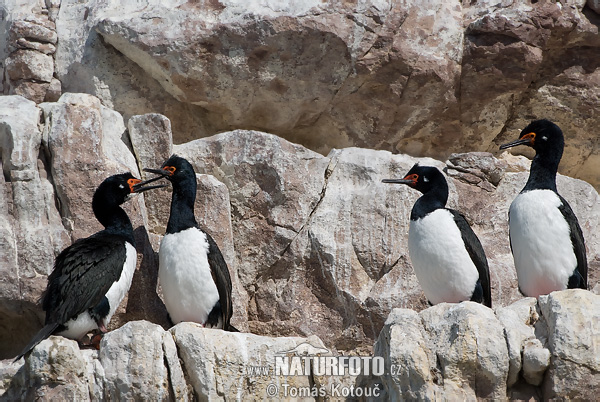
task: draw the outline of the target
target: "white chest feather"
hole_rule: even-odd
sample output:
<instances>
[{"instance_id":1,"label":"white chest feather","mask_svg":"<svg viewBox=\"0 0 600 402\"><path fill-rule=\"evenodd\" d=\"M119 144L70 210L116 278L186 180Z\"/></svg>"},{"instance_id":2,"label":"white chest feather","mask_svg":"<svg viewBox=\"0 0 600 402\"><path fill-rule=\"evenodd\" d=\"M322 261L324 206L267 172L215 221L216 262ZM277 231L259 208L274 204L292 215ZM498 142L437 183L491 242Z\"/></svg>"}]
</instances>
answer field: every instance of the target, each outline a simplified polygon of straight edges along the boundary
<instances>
[{"instance_id":1,"label":"white chest feather","mask_svg":"<svg viewBox=\"0 0 600 402\"><path fill-rule=\"evenodd\" d=\"M162 240L159 253L159 279L166 307L174 324L184 321L190 321L205 324L209 314L219 299L218 291L211 274L211 269L207 258L209 246L205 233L196 228L190 228L174 234L166 234Z\"/></svg>"},{"instance_id":2,"label":"white chest feather","mask_svg":"<svg viewBox=\"0 0 600 402\"><path fill-rule=\"evenodd\" d=\"M561 200L552 190L533 190L518 195L510 206L509 215L510 240L520 289L527 296L536 297L542 294L547 294L555 290L566 289L569 278L577 266L577 262L570 236L570 229L559 208Z\"/></svg>"},{"instance_id":3,"label":"white chest feather","mask_svg":"<svg viewBox=\"0 0 600 402\"><path fill-rule=\"evenodd\" d=\"M465 248L460 231L456 225L452 215L448 210L439 209L418 220L410 222L408 245L410 258L417 278L428 300L433 304L444 302L457 302L470 300L479 276L478 271Z\"/></svg>"},{"instance_id":4,"label":"white chest feather","mask_svg":"<svg viewBox=\"0 0 600 402\"><path fill-rule=\"evenodd\" d=\"M106 294L109 304L109 314L103 320L104 325L107 326L119 305L130 288L136 267L137 259L137 254L135 248L129 243L125 242L126 252L126 258L120 278L111 286ZM89 314L87 310L73 319L69 320L65 325L67 329L57 334L73 339L81 339L84 335L93 330L99 328L94 319Z\"/></svg>"}]
</instances>

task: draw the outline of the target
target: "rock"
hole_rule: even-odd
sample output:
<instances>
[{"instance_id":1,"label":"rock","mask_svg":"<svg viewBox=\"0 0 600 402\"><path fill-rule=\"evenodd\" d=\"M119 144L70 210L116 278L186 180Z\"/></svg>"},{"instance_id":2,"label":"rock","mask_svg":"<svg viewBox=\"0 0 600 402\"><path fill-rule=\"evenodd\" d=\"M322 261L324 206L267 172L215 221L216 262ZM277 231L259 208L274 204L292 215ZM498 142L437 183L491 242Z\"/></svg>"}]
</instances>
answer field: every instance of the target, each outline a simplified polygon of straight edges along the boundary
<instances>
[{"instance_id":1,"label":"rock","mask_svg":"<svg viewBox=\"0 0 600 402\"><path fill-rule=\"evenodd\" d=\"M496 309L497 319L491 310L472 302L464 302L457 305L440 304L418 313L405 309L393 309L385 324L374 347L374 355L384 357L386 370L383 376L372 376L363 384L370 385L380 383L385 391L384 399L435 399L437 395L452 399L497 398L559 398L591 398L598 385L597 355L592 351L599 335L594 332L593 324L599 296L583 290L567 290L540 297L539 304L532 298L527 298L506 307Z\"/></svg>"},{"instance_id":2,"label":"rock","mask_svg":"<svg viewBox=\"0 0 600 402\"><path fill-rule=\"evenodd\" d=\"M206 141L202 140L174 147L174 152L190 161L198 173L210 174L227 186L229 202L223 192L207 198L214 201L214 206L198 205L206 196L197 197L196 217L205 220L205 229L227 228L230 219L235 230L237 255L235 262L241 283L252 299L255 289L254 281L276 262L301 228L317 201L323 180L323 173L317 170L320 166L325 169L326 161L322 156L273 136L260 133L237 131L218 136ZM231 212L224 215L211 211L219 211L225 205L228 210L231 204ZM224 247L227 252L227 242L223 242ZM255 301L251 300L250 306L255 305ZM210 181L200 185L205 187ZM260 238L270 238L266 242ZM212 224L212 219L219 219Z\"/></svg>"},{"instance_id":3,"label":"rock","mask_svg":"<svg viewBox=\"0 0 600 402\"><path fill-rule=\"evenodd\" d=\"M143 172L144 168L158 169L172 155L172 139L171 124L168 118L159 114L147 114L140 116L134 116L129 119L128 124L129 137L135 154L139 169L145 180L155 175ZM170 186L144 194L149 214L149 230L160 235L165 233L169 212L171 193L171 188Z\"/></svg>"},{"instance_id":4,"label":"rock","mask_svg":"<svg viewBox=\"0 0 600 402\"><path fill-rule=\"evenodd\" d=\"M43 102L46 97L50 84L45 82L40 82L26 81L22 80L17 82L12 83L11 94L18 95L37 103Z\"/></svg>"},{"instance_id":5,"label":"rock","mask_svg":"<svg viewBox=\"0 0 600 402\"><path fill-rule=\"evenodd\" d=\"M499 307L495 309L496 314L504 328L505 336L507 342L509 361L509 368L507 382L508 387L514 386L520 378L521 371L524 369L523 354L524 344L530 345L529 350L538 356L541 352L535 352L533 340L537 340L534 325L538 321L539 317L536 310L537 302L535 298L525 298L505 307Z\"/></svg>"},{"instance_id":6,"label":"rock","mask_svg":"<svg viewBox=\"0 0 600 402\"><path fill-rule=\"evenodd\" d=\"M5 61L6 88L2 89L4 93L20 95L37 103L43 102L46 98L46 93L51 85L53 78L55 64L52 56L56 51L56 46L58 38L54 22L50 21L41 8L35 7L28 13L13 3L13 7L8 7L12 15L12 20L3 25L9 30L7 37L0 41L3 45L0 54ZM48 100L58 100L50 96ZM55 91L56 83L51 90Z\"/></svg>"},{"instance_id":7,"label":"rock","mask_svg":"<svg viewBox=\"0 0 600 402\"><path fill-rule=\"evenodd\" d=\"M6 61L6 73L8 78L13 81L24 80L35 80L50 83L54 70L54 64L52 56L33 50L25 49L14 51Z\"/></svg>"},{"instance_id":8,"label":"rock","mask_svg":"<svg viewBox=\"0 0 600 402\"><path fill-rule=\"evenodd\" d=\"M16 42L19 48L30 49L46 54L54 54L56 50L55 46L49 43L42 43L28 40L24 38L19 38Z\"/></svg>"},{"instance_id":9,"label":"rock","mask_svg":"<svg viewBox=\"0 0 600 402\"><path fill-rule=\"evenodd\" d=\"M423 320L424 327L431 340L431 347L443 376L443 395L453 395L467 399L475 397L496 399L505 397L508 368L508 359L503 327L490 309L474 302L465 302L457 305L447 304L441 304L423 311L420 315Z\"/></svg>"},{"instance_id":10,"label":"rock","mask_svg":"<svg viewBox=\"0 0 600 402\"><path fill-rule=\"evenodd\" d=\"M593 350L597 335L585 314L595 313L599 296L583 290L567 290L540 297L539 303L531 297L495 311L474 302L436 305L420 312L400 308L392 310L371 352L357 356L383 360L382 369L358 370L359 376L351 375L351 356L326 347L318 337L269 337L246 333L233 333L203 328L195 323L181 323L167 331L147 321L133 321L105 335L101 342L99 352L93 349L79 350L76 342L53 336L39 344L25 359L18 362L0 361L0 398L14 400L40 398L75 398L85 400L123 399L214 400L304 397L308 400L340 396L342 391L358 397L357 390L369 400L430 399L532 399L591 398L598 381L597 357ZM510 349L522 350L522 362L518 381L510 384L514 362ZM327 375L326 368L333 370L345 370L342 376Z\"/></svg>"},{"instance_id":11,"label":"rock","mask_svg":"<svg viewBox=\"0 0 600 402\"><path fill-rule=\"evenodd\" d=\"M183 372L177 357L177 349L172 337L159 326L143 321L131 321L120 328L105 335L101 341L98 359L103 368L103 378L104 398L114 400L188 400L188 391Z\"/></svg>"},{"instance_id":12,"label":"rock","mask_svg":"<svg viewBox=\"0 0 600 402\"><path fill-rule=\"evenodd\" d=\"M523 352L523 375L525 379L529 384L537 386L541 385L545 373L550 364L550 352L548 349L541 347L540 342L536 339L524 345Z\"/></svg>"},{"instance_id":13,"label":"rock","mask_svg":"<svg viewBox=\"0 0 600 402\"><path fill-rule=\"evenodd\" d=\"M37 18L31 16L23 20L17 20L12 23L9 35L11 39L15 41L20 38L29 39L27 40L56 45L58 38L55 28L55 24L46 18Z\"/></svg>"},{"instance_id":14,"label":"rock","mask_svg":"<svg viewBox=\"0 0 600 402\"><path fill-rule=\"evenodd\" d=\"M584 290L574 289L560 292L554 292L547 296L541 296L539 301L540 309L546 319L548 327L548 348L552 355L550 362L549 373L546 377L543 385L544 395L549 398L594 399L600 386L600 354L596 353L600 341L600 332L596 326L600 317L600 296Z\"/></svg>"},{"instance_id":15,"label":"rock","mask_svg":"<svg viewBox=\"0 0 600 402\"><path fill-rule=\"evenodd\" d=\"M29 400L38 399L49 399L64 400L68 399L87 400L94 385L94 373L89 370L88 362L77 346L77 342L61 337L52 336L35 347L25 363L24 384L20 398Z\"/></svg>"},{"instance_id":16,"label":"rock","mask_svg":"<svg viewBox=\"0 0 600 402\"><path fill-rule=\"evenodd\" d=\"M407 309L394 309L388 318L374 347L374 355L384 357L386 364L386 374L377 380L382 382L386 393L386 398L397 399L435 399L442 396L451 399L506 398L506 383L509 366L509 361L503 327L490 309L479 304L466 302L455 305L443 303L423 311L419 314Z\"/></svg>"},{"instance_id":17,"label":"rock","mask_svg":"<svg viewBox=\"0 0 600 402\"><path fill-rule=\"evenodd\" d=\"M386 392L385 396L391 400L412 399L432 399L436 396L432 385L438 383L442 374L436 366L435 356L432 356L427 336L424 329L422 320L417 312L407 309L393 309L389 315L374 347L374 355L386 357L385 372L391 374L381 378L383 388Z\"/></svg>"},{"instance_id":18,"label":"rock","mask_svg":"<svg viewBox=\"0 0 600 402\"><path fill-rule=\"evenodd\" d=\"M549 2L517 3L412 2L386 5L373 1L338 4L310 1L299 4L268 7L259 2L250 2L247 8L228 0L216 6L198 7L192 3L139 1L125 4L95 1L63 7L58 18L56 0L35 6L12 4L7 11L10 21L24 21L32 32L42 26L50 31L35 36L52 45L52 22L56 23L56 77L64 83L66 92L82 92L97 96L106 105L122 113L125 119L147 113L162 113L170 118L177 144L238 128L251 128L274 133L326 154L333 148L357 146L446 159L451 153L478 151L498 152L497 145L513 138L532 118L551 117L565 130L568 140L560 172L587 180L598 188L600 182L594 173L600 165L600 158L592 151L597 143L592 131L600 122L592 112L599 105L597 69L600 40L595 2L580 0L567 4Z\"/></svg>"},{"instance_id":19,"label":"rock","mask_svg":"<svg viewBox=\"0 0 600 402\"><path fill-rule=\"evenodd\" d=\"M58 79L54 78L53 77L45 93L45 96L43 100L45 102L57 102L62 94L62 90L61 83Z\"/></svg>"},{"instance_id":20,"label":"rock","mask_svg":"<svg viewBox=\"0 0 600 402\"><path fill-rule=\"evenodd\" d=\"M463 212L482 241L490 262L494 305L501 308L520 298L508 242L506 210L528 177L523 158L494 159L490 154L456 155L447 165L435 160L354 148L334 151L326 157L272 135L239 130L175 146L171 150L189 159L198 173L197 220L218 241L230 268L234 290L234 326L264 335L305 336L316 334L329 346L344 351L356 350L366 352L378 335L390 311L397 306L425 309L425 301L405 251L409 212L419 194L407 187L382 184L381 178L402 176L417 161L449 171L450 200L448 205ZM5 173L24 178L35 177L37 171L48 176L49 204L37 194L19 200L16 208L32 208L24 201L52 206L60 233L78 239L101 229L92 215L89 201L98 183L110 174L129 170L137 175L141 166L158 167L171 152L168 120L162 115L148 115L131 119L128 133L120 116L88 95L64 94L57 103L43 103L42 131L32 136L28 167L16 170L4 164ZM139 264L130 293L111 324L113 329L130 320L146 319L167 327L166 311L157 291L157 250L169 212L170 194L168 189L141 196L125 206L132 218L138 242ZM588 248L591 289L599 282L594 266L600 266L598 226L600 204L597 193L586 183L559 176L558 186L579 217ZM70 242L66 237L62 244L52 240L51 253L37 251L46 264L26 265L26 270L46 269L31 277L31 289L24 292L31 305L18 305L21 313L5 313L16 326L18 314L25 314L23 320L38 326L39 309L32 304L41 293L55 255ZM9 263L19 251L17 232L12 224L4 225ZM523 365L511 348L509 383L518 380ZM10 263L2 275L13 275L9 282L22 287L24 279L15 275L15 263ZM34 134L40 112L29 102L32 113L29 119ZM2 156L18 165L21 153ZM3 199L14 200L12 184ZM303 320L306 311L320 320ZM35 248L53 238L45 234ZM12 335L22 343L29 337ZM147 216L146 205L150 209L151 220ZM15 354L20 346L12 345ZM138 157L137 163L129 145Z\"/></svg>"},{"instance_id":21,"label":"rock","mask_svg":"<svg viewBox=\"0 0 600 402\"><path fill-rule=\"evenodd\" d=\"M300 345L308 343L317 348L325 348L318 338L307 339L295 337L268 338L250 334L224 332L220 330L204 329L193 323L180 323L170 330L174 338L189 380L198 398L202 400L223 400L270 397L278 395L282 396L286 387L311 387L312 376L304 375L287 376L283 374L277 374L275 370L275 356L287 353ZM248 370L253 367L270 367L269 373L265 375L252 376ZM274 385L279 392L272 394Z\"/></svg>"},{"instance_id":22,"label":"rock","mask_svg":"<svg viewBox=\"0 0 600 402\"><path fill-rule=\"evenodd\" d=\"M34 103L19 96L0 96L0 146L2 153L2 164L3 172L0 191L1 213L0 226L3 252L0 257L0 297L2 301L0 309L0 319L3 323L4 330L0 331L0 356L5 357L17 352L41 326L41 310L35 306L46 285L45 278L52 269L55 255L70 243L68 233L62 225L60 214L56 207L56 201L50 170L41 147L42 134L38 126L40 111Z\"/></svg>"}]
</instances>

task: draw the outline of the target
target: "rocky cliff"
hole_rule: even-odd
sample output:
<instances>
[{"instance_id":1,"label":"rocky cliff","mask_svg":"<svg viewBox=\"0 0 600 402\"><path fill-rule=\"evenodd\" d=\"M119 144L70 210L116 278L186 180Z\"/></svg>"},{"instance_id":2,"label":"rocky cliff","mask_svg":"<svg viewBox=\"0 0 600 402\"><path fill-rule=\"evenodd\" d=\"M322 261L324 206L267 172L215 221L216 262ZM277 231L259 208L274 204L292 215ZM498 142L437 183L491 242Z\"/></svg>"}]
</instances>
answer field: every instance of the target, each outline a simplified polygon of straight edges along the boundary
<instances>
[{"instance_id":1,"label":"rocky cliff","mask_svg":"<svg viewBox=\"0 0 600 402\"><path fill-rule=\"evenodd\" d=\"M598 138L600 91L600 6L597 0L550 1L497 1L423 0L346 2L306 0L290 2L238 1L141 0L121 2L65 0L4 1L0 13L0 65L4 70L0 93L22 95L37 102L57 100L61 92L89 93L129 119L133 115L159 112L171 119L177 144L235 129L253 129L273 133L327 155L331 148L354 146L446 159L452 152L493 151L533 118L549 117L565 130L568 140L560 172L585 180L600 188Z\"/></svg>"},{"instance_id":2,"label":"rocky cliff","mask_svg":"<svg viewBox=\"0 0 600 402\"><path fill-rule=\"evenodd\" d=\"M142 167L156 167L173 152L188 158L195 168L199 186L196 213L199 222L218 241L231 270L234 287L234 325L250 334L223 334L182 326L167 331L166 313L157 284L157 249L167 220L170 192L168 188L139 196L125 206L135 226L139 264L128 297L112 321L110 329L122 328L104 339L99 353L79 350L75 343L57 337L41 345L25 363L4 364L5 392L16 398L21 389L50 396L67 377L80 379L67 392L96 399L125 397L150 390L145 383L163 384L156 394L167 399L189 394L232 397L223 382L234 381L240 395L264 392L272 377L256 382L238 372L243 365L255 366L249 355L270 363L277 352L311 340L334 355L382 356L390 369L382 376L343 377L333 384L330 377L294 379L296 385L376 387L390 395L429 397L441 394L484 397L523 392L527 395L567 395L561 368L546 371L559 358L591 372L582 376L596 382L597 360L581 362L560 353L597 356L593 324L599 296L584 291L524 301L518 292L508 239L507 208L527 178L529 161L522 157L473 153L452 155L447 162L358 148L335 149L326 157L276 136L259 132L238 130L182 144L173 144L170 120L159 114L133 116L126 124L121 116L90 95L66 93L57 102L36 104L19 96L0 96L0 135L2 147L2 242L0 330L2 358L13 357L41 325L43 315L36 303L46 283L55 255L73 241L101 228L91 212L90 199L97 185L108 175L128 170L139 176ZM489 258L495 311L473 304L427 308L406 253L409 212L419 194L407 187L382 184L381 178L402 176L416 161L437 166L447 172L451 194L449 205L463 211L481 240ZM586 239L590 269L590 289L598 294L600 200L592 185L560 175L557 185L578 216ZM202 350L186 354L177 334L183 327L195 333L186 339ZM138 362L130 383L122 384L121 374L132 360ZM194 362L207 360L193 353L209 353L216 363L202 368ZM485 358L495 371L478 379ZM559 333L568 345L552 343L552 330ZM148 374L154 360L165 362L163 369ZM582 340L575 342L567 332L575 328ZM475 344L454 345L458 335ZM414 384L414 370L424 376ZM210 354L204 342L214 342ZM392 370L390 364L410 371ZM151 344L157 353L144 349ZM278 387L290 379L279 379Z\"/></svg>"},{"instance_id":3,"label":"rocky cliff","mask_svg":"<svg viewBox=\"0 0 600 402\"><path fill-rule=\"evenodd\" d=\"M0 363L0 398L117 399L243 399L250 396L299 397L289 392L309 392L309 397L416 398L593 398L600 387L599 333L596 327L600 288L600 196L598 113L600 102L600 7L597 1L515 3L439 1L333 3L305 1L282 5L260 2L189 2L184 0L120 2L53 0L26 2L6 0L0 6L0 93L0 242L0 360L14 356L41 325L44 316L37 303L56 255L69 244L100 229L91 211L91 197L98 184L108 175L128 171L139 177L143 167L157 167L174 151L190 160L198 175L197 220L218 242L232 273L236 334L205 330L186 323L169 329L157 279L157 249L168 218L170 188L142 194L126 205L136 233L138 265L130 292L114 318L99 351L80 350L76 343L56 336L40 344L25 361ZM529 159L497 151L497 144L514 139L527 120L550 117L564 129L568 141L560 171L573 177L558 175L558 188L579 218L587 245L590 291L561 291L536 301L519 295L508 239L507 208L527 179ZM416 161L443 168L450 184L450 207L462 210L480 238L490 263L494 310L470 303L428 307L411 268L406 249L410 208L420 194L406 187L381 184L381 179L402 176ZM293 376L272 372L278 357L367 356L383 358L384 372L340 376L320 375L312 359L312 371Z\"/></svg>"}]
</instances>

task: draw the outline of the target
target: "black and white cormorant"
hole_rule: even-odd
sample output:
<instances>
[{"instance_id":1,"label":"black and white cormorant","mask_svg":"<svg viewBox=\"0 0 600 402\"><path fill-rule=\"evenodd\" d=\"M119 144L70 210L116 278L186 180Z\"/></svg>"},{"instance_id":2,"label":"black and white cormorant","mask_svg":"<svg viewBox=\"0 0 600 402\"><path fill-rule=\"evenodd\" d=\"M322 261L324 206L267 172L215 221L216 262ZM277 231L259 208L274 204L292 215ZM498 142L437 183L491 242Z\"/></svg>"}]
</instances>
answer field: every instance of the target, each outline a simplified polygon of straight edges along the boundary
<instances>
[{"instance_id":1,"label":"black and white cormorant","mask_svg":"<svg viewBox=\"0 0 600 402\"><path fill-rule=\"evenodd\" d=\"M159 279L166 307L171 320L175 324L185 321L196 322L206 327L237 331L230 323L232 312L232 285L228 268L220 250L213 238L199 227L194 216L194 206L197 188L196 175L192 166L186 159L173 154L162 166L161 169L144 169L145 171L161 175L172 183L172 196L170 214L165 235L161 242L159 253Z\"/></svg>"},{"instance_id":2,"label":"black and white cormorant","mask_svg":"<svg viewBox=\"0 0 600 402\"><path fill-rule=\"evenodd\" d=\"M406 184L424 194L415 203L411 211L408 244L410 258L417 278L429 302L434 305L443 302L457 303L470 300L492 307L489 271L486 255L478 238L462 214L452 209L445 208L449 192L447 182L443 174L436 167L422 166L415 164L403 179L385 179L383 183L395 183Z\"/></svg>"},{"instance_id":3,"label":"black and white cormorant","mask_svg":"<svg viewBox=\"0 0 600 402\"><path fill-rule=\"evenodd\" d=\"M509 211L509 226L510 242L520 290L525 296L536 297L558 290L570 288L580 288L587 289L587 261L583 234L576 217L567 201L557 192L556 177L564 146L564 138L561 129L551 121L543 119L534 121L522 130L518 140L500 146L500 150L524 144L531 147L537 152L531 164L529 179L525 186L511 204Z\"/></svg>"},{"instance_id":4,"label":"black and white cormorant","mask_svg":"<svg viewBox=\"0 0 600 402\"><path fill-rule=\"evenodd\" d=\"M78 240L64 250L56 257L53 272L49 275L47 287L41 299L43 309L46 313L45 325L15 359L19 359L52 333L80 341L88 332L97 329L104 333L111 318L130 287L136 265L137 254L135 248L134 232L129 218L120 205L129 199L132 194L164 186L143 186L147 184L128 173L108 177L99 186L93 195L92 208L95 216L105 229L89 237Z\"/></svg>"}]
</instances>

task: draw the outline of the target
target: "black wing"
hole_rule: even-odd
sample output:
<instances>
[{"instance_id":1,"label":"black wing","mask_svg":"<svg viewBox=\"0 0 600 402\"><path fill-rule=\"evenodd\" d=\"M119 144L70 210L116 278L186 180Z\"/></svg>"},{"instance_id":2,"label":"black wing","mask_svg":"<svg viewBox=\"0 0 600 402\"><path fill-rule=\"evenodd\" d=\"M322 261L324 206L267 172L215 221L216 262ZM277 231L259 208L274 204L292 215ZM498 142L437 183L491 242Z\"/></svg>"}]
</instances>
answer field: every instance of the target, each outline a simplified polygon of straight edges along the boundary
<instances>
[{"instance_id":1,"label":"black wing","mask_svg":"<svg viewBox=\"0 0 600 402\"><path fill-rule=\"evenodd\" d=\"M48 278L48 284L42 299L42 306L46 313L45 325L34 337L17 357L15 361L19 359L70 319L90 308L94 307L100 303L112 284L119 279L126 256L124 240L114 236L109 236L101 232L85 239L78 240L59 254L56 259L53 271Z\"/></svg>"},{"instance_id":2,"label":"black wing","mask_svg":"<svg viewBox=\"0 0 600 402\"><path fill-rule=\"evenodd\" d=\"M479 279L483 293L483 304L491 308L492 306L489 270L487 259L482 246L478 238L462 214L457 211L451 209L447 209L452 213L454 220L460 231L462 239L471 258L479 273Z\"/></svg>"},{"instance_id":3,"label":"black wing","mask_svg":"<svg viewBox=\"0 0 600 402\"><path fill-rule=\"evenodd\" d=\"M573 281L569 281L569 285L568 288L580 288L587 289L587 273L588 269L587 264L586 252L583 234L577 218L567 201L562 196L558 195L562 204L559 208L560 211L569 225L571 240L577 261L577 265L576 269L581 277L580 280Z\"/></svg>"},{"instance_id":4,"label":"black wing","mask_svg":"<svg viewBox=\"0 0 600 402\"><path fill-rule=\"evenodd\" d=\"M232 284L229 271L226 263L218 246L214 240L209 234L205 232L209 245L208 261L210 266L212 275L217 287L219 295L219 301L223 317L223 329L229 331L237 331L230 325L230 321L233 311L231 298L232 288Z\"/></svg>"},{"instance_id":5,"label":"black wing","mask_svg":"<svg viewBox=\"0 0 600 402\"><path fill-rule=\"evenodd\" d=\"M126 257L125 239L100 232L92 236L77 241L60 253L55 262L54 271L49 275L47 288L42 300L42 306L46 313L46 325L53 323L63 324L83 312L98 305L113 284L120 278Z\"/></svg>"}]
</instances>

